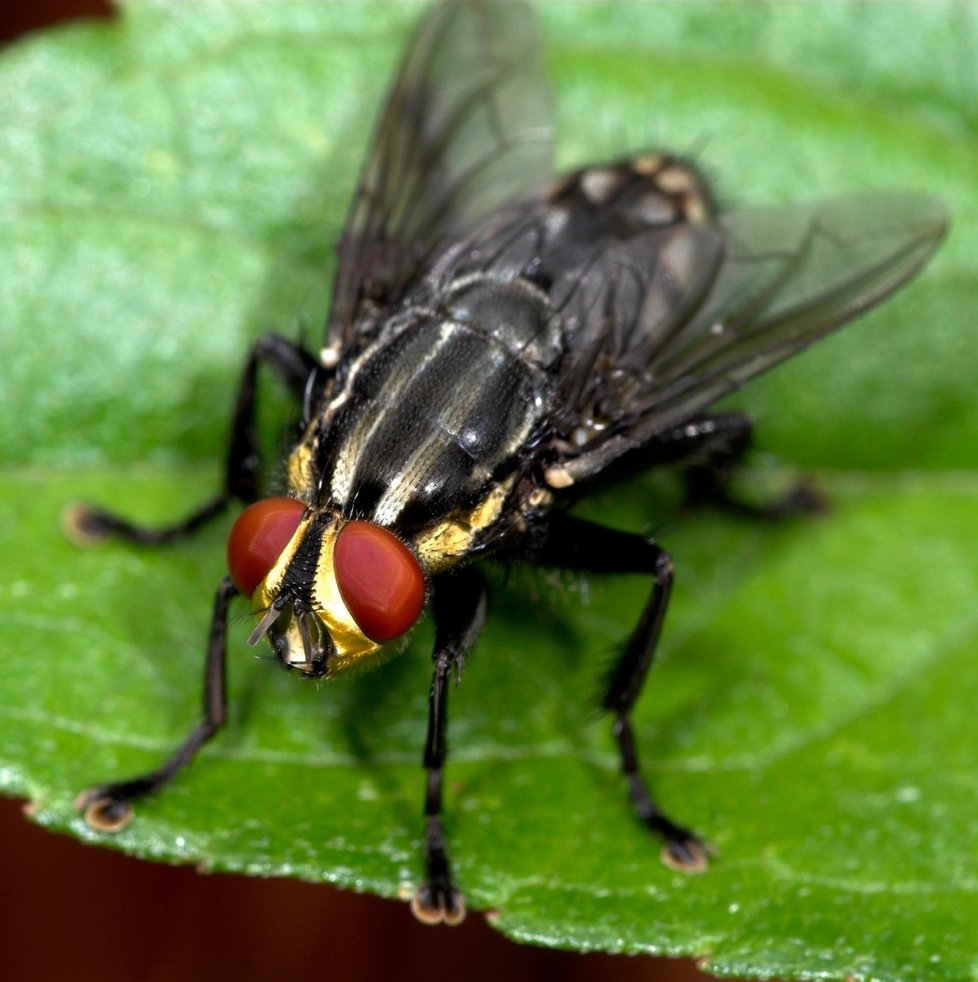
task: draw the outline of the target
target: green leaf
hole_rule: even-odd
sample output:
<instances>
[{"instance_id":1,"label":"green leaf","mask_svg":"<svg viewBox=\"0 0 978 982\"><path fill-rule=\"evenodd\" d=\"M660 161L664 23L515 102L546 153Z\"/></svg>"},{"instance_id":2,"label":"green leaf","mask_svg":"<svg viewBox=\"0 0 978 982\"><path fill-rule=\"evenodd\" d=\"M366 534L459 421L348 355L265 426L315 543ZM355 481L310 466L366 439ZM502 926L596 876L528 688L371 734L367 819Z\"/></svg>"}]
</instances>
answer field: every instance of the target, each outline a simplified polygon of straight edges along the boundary
<instances>
[{"instance_id":1,"label":"green leaf","mask_svg":"<svg viewBox=\"0 0 978 982\"><path fill-rule=\"evenodd\" d=\"M978 9L958 4L610 4L543 5L548 65L555 84L562 162L569 166L660 145L694 154L717 180L722 200L743 204L811 198L864 187L910 187L942 194L954 218L953 234L923 277L876 313L753 385L736 401L756 415L762 458L813 476L835 501L828 517L759 526L712 514L676 522L673 487L645 478L589 504L588 513L623 528L660 532L677 561L677 588L657 666L637 712L639 746L661 802L716 843L721 858L696 879L668 871L630 813L606 722L593 713L601 673L646 598L647 582L551 579L521 569L497 583L490 623L452 698L446 825L469 906L494 910L493 924L511 936L554 946L701 955L715 974L902 980L978 978L978 894L974 652L978 631L978 414L973 316L978 306ZM84 552L61 538L58 513L72 499L92 499L146 522L175 518L216 488L233 390L248 340L269 329L316 335L325 314L336 239L383 87L418 8L412 5L276 3L145 4L125 5L120 24L65 29L7 49L0 62L0 362L5 368L0 457L0 593L6 670L0 683L0 778L9 793L29 796L43 825L144 856L258 874L290 874L395 896L417 884L430 625L423 626L402 657L375 672L322 686L301 684L246 648L247 617L232 626L230 723L191 768L114 839L89 833L71 807L79 788L153 766L194 723L211 594L223 571L223 527L158 553L117 544Z\"/></svg>"}]
</instances>

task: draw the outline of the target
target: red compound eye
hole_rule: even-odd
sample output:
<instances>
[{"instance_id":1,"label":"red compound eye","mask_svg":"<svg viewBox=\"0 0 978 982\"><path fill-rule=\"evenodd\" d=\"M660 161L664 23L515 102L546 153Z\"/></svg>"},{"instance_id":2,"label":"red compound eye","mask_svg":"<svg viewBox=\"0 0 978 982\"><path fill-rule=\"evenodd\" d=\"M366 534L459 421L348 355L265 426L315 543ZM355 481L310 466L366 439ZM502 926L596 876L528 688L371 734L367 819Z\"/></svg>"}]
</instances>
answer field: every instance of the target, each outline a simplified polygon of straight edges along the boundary
<instances>
[{"instance_id":1,"label":"red compound eye","mask_svg":"<svg viewBox=\"0 0 978 982\"><path fill-rule=\"evenodd\" d=\"M305 511L305 505L296 499L277 497L258 501L248 507L238 516L229 534L227 546L227 562L232 581L241 593L250 597L271 569L293 536Z\"/></svg>"},{"instance_id":2,"label":"red compound eye","mask_svg":"<svg viewBox=\"0 0 978 982\"><path fill-rule=\"evenodd\" d=\"M425 594L424 576L414 555L396 536L380 526L366 521L352 521L340 531L334 547L333 562L334 574L343 599L357 624L367 637L378 642L389 641L407 632L420 616Z\"/></svg>"}]
</instances>

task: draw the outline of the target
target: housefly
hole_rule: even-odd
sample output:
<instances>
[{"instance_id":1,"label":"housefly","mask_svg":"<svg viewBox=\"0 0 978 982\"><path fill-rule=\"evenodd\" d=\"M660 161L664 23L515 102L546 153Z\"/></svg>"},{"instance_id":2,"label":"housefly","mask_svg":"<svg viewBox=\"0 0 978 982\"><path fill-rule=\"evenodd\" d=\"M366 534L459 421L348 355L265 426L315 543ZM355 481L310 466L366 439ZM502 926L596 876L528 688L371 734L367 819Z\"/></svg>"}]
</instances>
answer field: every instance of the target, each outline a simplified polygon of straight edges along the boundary
<instances>
[{"instance_id":1,"label":"housefly","mask_svg":"<svg viewBox=\"0 0 978 982\"><path fill-rule=\"evenodd\" d=\"M576 518L568 510L596 481L626 471L685 461L692 489L724 501L728 466L747 446L751 424L743 414L712 411L715 401L881 301L922 268L941 240L947 222L939 202L913 194L864 194L799 205L723 213L698 168L679 156L658 151L553 177L549 101L529 12L520 3L446 0L424 16L387 98L338 248L338 267L323 347L313 353L274 333L256 340L245 365L234 412L224 487L217 496L177 526L148 530L92 506L73 506L69 526L83 539L113 535L146 544L178 540L238 500L247 505L230 530L227 575L217 587L206 657L203 719L171 757L153 772L90 789L78 802L89 825L115 830L130 820L132 801L158 789L184 767L225 721L225 637L230 603L240 594L250 599L258 622L248 644L267 638L281 664L307 678L330 678L382 659L429 609L436 627L424 766L424 878L412 901L422 921L456 923L464 916L463 895L454 882L441 818L448 688L484 627L486 594L478 560L513 557L557 568L641 574L652 580L649 596L607 679L601 705L611 716L622 768L637 816L661 841L664 862L688 873L706 868L710 847L659 809L640 770L631 714L653 659L674 579L670 555L655 541ZM269 366L302 401L301 432L288 457L284 494L259 500L254 384L261 365ZM796 498L771 507L775 512L805 503Z\"/></svg>"}]
</instances>

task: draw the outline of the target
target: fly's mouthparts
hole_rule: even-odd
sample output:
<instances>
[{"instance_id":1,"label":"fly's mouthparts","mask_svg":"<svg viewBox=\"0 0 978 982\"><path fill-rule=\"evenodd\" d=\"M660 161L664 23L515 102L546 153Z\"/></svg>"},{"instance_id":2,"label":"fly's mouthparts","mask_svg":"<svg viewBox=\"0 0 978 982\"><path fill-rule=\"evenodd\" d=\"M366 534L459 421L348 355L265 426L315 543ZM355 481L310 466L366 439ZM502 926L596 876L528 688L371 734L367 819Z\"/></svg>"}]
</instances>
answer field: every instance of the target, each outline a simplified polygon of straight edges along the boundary
<instances>
[{"instance_id":1,"label":"fly's mouthparts","mask_svg":"<svg viewBox=\"0 0 978 982\"><path fill-rule=\"evenodd\" d=\"M326 666L336 650L327 630L321 625L314 611L291 600L284 594L280 594L265 612L247 640L248 646L255 646L267 635L279 659L286 667L298 669L304 674L319 677L326 674ZM301 659L295 647L296 636L289 630L294 625L301 645Z\"/></svg>"},{"instance_id":2,"label":"fly's mouthparts","mask_svg":"<svg viewBox=\"0 0 978 982\"><path fill-rule=\"evenodd\" d=\"M247 644L252 647L258 644L272 626L284 612L285 603L277 599L267 610L258 624L252 632L247 640Z\"/></svg>"},{"instance_id":3,"label":"fly's mouthparts","mask_svg":"<svg viewBox=\"0 0 978 982\"><path fill-rule=\"evenodd\" d=\"M316 655L321 655L322 648L317 644L321 633L315 625L315 621L307 610L295 611L300 636L305 657L304 663L309 670L317 661ZM314 623L310 630L310 622L311 618Z\"/></svg>"}]
</instances>

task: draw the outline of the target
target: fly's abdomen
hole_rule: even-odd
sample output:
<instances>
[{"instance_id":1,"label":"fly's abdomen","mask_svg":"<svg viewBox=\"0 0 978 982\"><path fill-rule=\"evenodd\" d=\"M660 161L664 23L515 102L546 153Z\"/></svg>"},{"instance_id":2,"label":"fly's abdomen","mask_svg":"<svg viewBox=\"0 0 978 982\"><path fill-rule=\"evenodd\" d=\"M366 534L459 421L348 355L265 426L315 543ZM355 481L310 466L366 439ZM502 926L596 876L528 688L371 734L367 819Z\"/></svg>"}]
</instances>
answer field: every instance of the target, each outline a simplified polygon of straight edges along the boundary
<instances>
[{"instance_id":1,"label":"fly's abdomen","mask_svg":"<svg viewBox=\"0 0 978 982\"><path fill-rule=\"evenodd\" d=\"M516 468L520 451L551 403L549 368L559 352L561 324L544 295L524 281L500 282L476 276L454 286L430 308L399 320L398 329L369 348L352 367L344 391L332 401L316 450L324 490L347 514L404 529L424 525L477 502L489 484Z\"/></svg>"}]
</instances>

